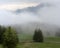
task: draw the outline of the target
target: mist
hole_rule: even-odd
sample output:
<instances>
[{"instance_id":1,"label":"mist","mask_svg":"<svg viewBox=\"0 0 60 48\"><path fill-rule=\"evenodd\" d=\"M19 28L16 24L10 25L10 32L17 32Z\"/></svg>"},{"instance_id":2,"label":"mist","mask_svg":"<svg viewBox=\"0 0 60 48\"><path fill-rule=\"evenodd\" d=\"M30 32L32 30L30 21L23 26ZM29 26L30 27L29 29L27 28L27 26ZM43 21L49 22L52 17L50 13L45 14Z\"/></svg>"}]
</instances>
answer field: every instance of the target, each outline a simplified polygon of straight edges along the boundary
<instances>
[{"instance_id":1,"label":"mist","mask_svg":"<svg viewBox=\"0 0 60 48\"><path fill-rule=\"evenodd\" d=\"M19 14L18 15L8 11L4 10L0 10L0 24L3 25L9 25L18 24L22 24L33 21L40 22L41 20L41 22L43 21L39 18L38 17L38 16L30 12L23 12Z\"/></svg>"},{"instance_id":2,"label":"mist","mask_svg":"<svg viewBox=\"0 0 60 48\"><path fill-rule=\"evenodd\" d=\"M43 1L38 5L34 7L25 8L20 10L18 8L17 12L19 13L20 11L20 13L24 11L33 13L35 15L43 21L43 22L56 25L59 26L60 26L59 19L60 21L60 12L59 14L60 10L60 1L58 0L53 1L55 0L52 1L52 0L49 1ZM32 16L33 16L33 15L32 14Z\"/></svg>"},{"instance_id":3,"label":"mist","mask_svg":"<svg viewBox=\"0 0 60 48\"><path fill-rule=\"evenodd\" d=\"M4 9L0 10L0 24L3 25L17 24L25 23L33 21L33 22L37 21L35 22L42 22L52 24L59 26L60 26L59 19L60 21L60 12L59 14L60 10L60 6L58 5L60 5L60 1L58 0L49 0L43 1L45 0L40 0L40 2L39 4L35 6L34 4L34 6L29 8L30 7L27 7L19 10L21 10L21 13L20 11L17 15L17 13L13 13L12 10L14 9L10 10L6 10ZM17 10L19 9L18 7ZM39 5L39 9L38 7ZM33 10L34 9L36 10ZM38 1L39 1L39 0L38 0Z\"/></svg>"},{"instance_id":4,"label":"mist","mask_svg":"<svg viewBox=\"0 0 60 48\"><path fill-rule=\"evenodd\" d=\"M59 14L60 10L60 6L58 5L60 5L60 1L58 0L47 0L49 1L45 0L47 1L41 0L43 1L40 0L40 4L39 4L36 6L35 6L28 8L29 7L21 9L20 10L22 11L17 14L17 13L10 12L14 9L10 10L5 9L7 10L3 9L5 10L0 10L0 24L5 25L6 25L9 24L7 25L14 24L18 24L25 23L33 21L40 22L45 22L51 24L57 25L60 26L59 19L60 21L60 12ZM39 6L41 7L38 7ZM17 9L18 11L18 8ZM34 9L34 10L33 11L33 9Z\"/></svg>"},{"instance_id":5,"label":"mist","mask_svg":"<svg viewBox=\"0 0 60 48\"><path fill-rule=\"evenodd\" d=\"M31 3L32 4L31 2L30 6L24 7L23 8L24 4L20 10L20 7L15 8L17 9L13 8L15 9L11 8L12 9L4 7L6 8L4 9L5 8L1 9L0 10L0 25L12 25L16 28L19 33L20 31L21 30L26 33L34 33L34 31L36 28L40 28L43 32L45 35L46 32L50 32L52 37L53 36L56 34L54 33L58 31L59 28L60 30L60 21L59 23L60 17L60 1L58 0L48 0L50 1L46 0L47 1L41 0L43 1L39 0L41 1L38 3L34 3L32 7ZM37 4L39 5L36 5ZM6 5L5 4L5 6L6 6Z\"/></svg>"}]
</instances>

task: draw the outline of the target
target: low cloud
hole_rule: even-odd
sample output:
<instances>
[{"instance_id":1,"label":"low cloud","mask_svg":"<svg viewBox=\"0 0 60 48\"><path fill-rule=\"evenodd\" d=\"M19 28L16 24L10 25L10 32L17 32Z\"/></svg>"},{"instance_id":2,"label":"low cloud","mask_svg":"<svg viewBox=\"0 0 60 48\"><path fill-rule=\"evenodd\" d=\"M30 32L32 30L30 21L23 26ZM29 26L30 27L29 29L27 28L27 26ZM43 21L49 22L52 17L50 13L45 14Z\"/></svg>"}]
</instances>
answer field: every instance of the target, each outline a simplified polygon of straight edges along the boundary
<instances>
[{"instance_id":1,"label":"low cloud","mask_svg":"<svg viewBox=\"0 0 60 48\"><path fill-rule=\"evenodd\" d=\"M21 24L29 22L41 22L43 21L39 18L38 17L38 16L32 13L28 12L23 12L17 15L5 10L0 10L0 24L2 25L6 25L17 24Z\"/></svg>"},{"instance_id":2,"label":"low cloud","mask_svg":"<svg viewBox=\"0 0 60 48\"><path fill-rule=\"evenodd\" d=\"M37 22L46 22L46 23L55 24L57 25L60 26L59 20L60 20L60 1L59 0L56 0L54 1L54 0L50 0L48 1L46 0L46 1L42 0L41 3L38 6L37 4L34 4L32 5L32 4L25 4L25 5L23 5L24 7L23 7L24 9L20 9L20 5L17 4L16 7L17 7L17 9L20 9L20 11L22 11L22 12L19 12L19 14L18 14L8 11L7 10L10 10L10 8L9 7L11 7L11 10L16 9L15 7L13 8L12 6L15 6L11 4L11 5L8 5L9 7L7 8L7 5L6 6L5 5L3 5L4 10L2 9L2 10L0 10L0 24L5 24L6 25L6 24L20 24L20 23L26 23L26 22L37 21ZM7 10L5 10L5 7L6 7ZM17 6L19 6L18 8ZM49 1L51 1L49 2ZM25 6L25 5L27 5ZM11 5L12 5L12 6ZM5 6L5 7L4 6ZM33 7L32 7L33 6ZM22 7L21 7L22 8Z\"/></svg>"},{"instance_id":3,"label":"low cloud","mask_svg":"<svg viewBox=\"0 0 60 48\"><path fill-rule=\"evenodd\" d=\"M35 15L39 16L39 18L41 18L44 22L57 25L60 25L60 21L59 23L60 17L60 1L58 0L54 0L56 1L52 0L49 2L50 1L44 2L42 3L37 6L33 7L31 7L20 10L20 13L24 11L31 12L34 14L37 14ZM19 14L19 11L18 12Z\"/></svg>"}]
</instances>

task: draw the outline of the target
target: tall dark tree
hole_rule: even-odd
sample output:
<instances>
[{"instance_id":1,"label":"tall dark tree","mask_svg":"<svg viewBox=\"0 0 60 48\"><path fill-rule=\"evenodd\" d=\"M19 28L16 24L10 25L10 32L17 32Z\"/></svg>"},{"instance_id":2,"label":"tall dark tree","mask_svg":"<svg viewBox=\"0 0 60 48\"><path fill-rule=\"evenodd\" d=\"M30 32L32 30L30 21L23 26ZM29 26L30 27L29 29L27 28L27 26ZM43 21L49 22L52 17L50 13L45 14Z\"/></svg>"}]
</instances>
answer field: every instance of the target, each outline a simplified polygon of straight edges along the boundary
<instances>
[{"instance_id":1,"label":"tall dark tree","mask_svg":"<svg viewBox=\"0 0 60 48\"><path fill-rule=\"evenodd\" d=\"M36 42L43 42L43 37L42 32L39 28L37 31L36 29L33 37L33 41Z\"/></svg>"},{"instance_id":2,"label":"tall dark tree","mask_svg":"<svg viewBox=\"0 0 60 48\"><path fill-rule=\"evenodd\" d=\"M4 48L6 47L9 48L15 48L18 42L18 38L15 30L10 27L9 26L3 34L3 44Z\"/></svg>"},{"instance_id":3,"label":"tall dark tree","mask_svg":"<svg viewBox=\"0 0 60 48\"><path fill-rule=\"evenodd\" d=\"M1 38L1 43L3 43L3 35L6 30L6 29L3 25L2 27Z\"/></svg>"},{"instance_id":4,"label":"tall dark tree","mask_svg":"<svg viewBox=\"0 0 60 48\"><path fill-rule=\"evenodd\" d=\"M56 31L55 35L56 37L60 37L60 28Z\"/></svg>"},{"instance_id":5,"label":"tall dark tree","mask_svg":"<svg viewBox=\"0 0 60 48\"><path fill-rule=\"evenodd\" d=\"M2 44L2 36L5 31L5 27L1 26L0 27L0 44Z\"/></svg>"},{"instance_id":6,"label":"tall dark tree","mask_svg":"<svg viewBox=\"0 0 60 48\"><path fill-rule=\"evenodd\" d=\"M0 45L2 42L2 26L0 26Z\"/></svg>"},{"instance_id":7,"label":"tall dark tree","mask_svg":"<svg viewBox=\"0 0 60 48\"><path fill-rule=\"evenodd\" d=\"M55 36L58 37L60 37L60 32L56 32Z\"/></svg>"}]
</instances>

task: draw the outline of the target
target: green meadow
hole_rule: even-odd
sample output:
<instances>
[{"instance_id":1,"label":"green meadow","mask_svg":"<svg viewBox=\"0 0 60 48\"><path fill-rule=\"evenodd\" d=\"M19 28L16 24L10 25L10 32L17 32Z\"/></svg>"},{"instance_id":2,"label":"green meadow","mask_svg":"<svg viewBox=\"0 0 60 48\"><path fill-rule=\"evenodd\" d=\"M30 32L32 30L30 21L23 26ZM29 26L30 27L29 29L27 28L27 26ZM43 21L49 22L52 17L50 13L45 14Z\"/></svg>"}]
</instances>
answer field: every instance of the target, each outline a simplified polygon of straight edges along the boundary
<instances>
[{"instance_id":1,"label":"green meadow","mask_svg":"<svg viewBox=\"0 0 60 48\"><path fill-rule=\"evenodd\" d=\"M32 35L27 34L29 35L24 34L23 35L19 35L20 42L17 46L17 48L60 48L60 37L44 37L44 42L43 43L33 42L32 41Z\"/></svg>"},{"instance_id":2,"label":"green meadow","mask_svg":"<svg viewBox=\"0 0 60 48\"><path fill-rule=\"evenodd\" d=\"M16 48L60 48L60 37L44 37L44 42L42 43L37 42L33 42L32 39L33 36L29 34L20 34L19 36L18 34L20 41L20 42L17 46ZM2 44L1 46L0 44L0 48L3 48Z\"/></svg>"}]
</instances>

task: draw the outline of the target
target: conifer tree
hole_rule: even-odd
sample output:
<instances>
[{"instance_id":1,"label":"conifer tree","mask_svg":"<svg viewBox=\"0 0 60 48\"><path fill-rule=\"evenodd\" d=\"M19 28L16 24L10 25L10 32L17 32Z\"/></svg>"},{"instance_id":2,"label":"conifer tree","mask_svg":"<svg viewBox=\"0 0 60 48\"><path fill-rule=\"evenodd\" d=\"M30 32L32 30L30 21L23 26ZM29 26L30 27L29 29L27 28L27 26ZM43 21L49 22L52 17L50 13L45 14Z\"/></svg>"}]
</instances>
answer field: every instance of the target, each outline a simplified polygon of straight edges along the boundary
<instances>
[{"instance_id":1,"label":"conifer tree","mask_svg":"<svg viewBox=\"0 0 60 48\"><path fill-rule=\"evenodd\" d=\"M33 41L36 42L43 42L43 37L42 32L39 28L37 31L36 29L33 37Z\"/></svg>"},{"instance_id":2,"label":"conifer tree","mask_svg":"<svg viewBox=\"0 0 60 48\"><path fill-rule=\"evenodd\" d=\"M4 48L6 47L9 48L15 48L18 42L18 38L15 30L10 27L9 26L3 34L3 44Z\"/></svg>"}]
</instances>

